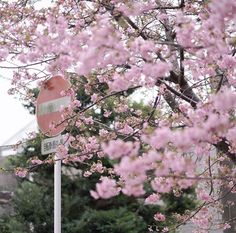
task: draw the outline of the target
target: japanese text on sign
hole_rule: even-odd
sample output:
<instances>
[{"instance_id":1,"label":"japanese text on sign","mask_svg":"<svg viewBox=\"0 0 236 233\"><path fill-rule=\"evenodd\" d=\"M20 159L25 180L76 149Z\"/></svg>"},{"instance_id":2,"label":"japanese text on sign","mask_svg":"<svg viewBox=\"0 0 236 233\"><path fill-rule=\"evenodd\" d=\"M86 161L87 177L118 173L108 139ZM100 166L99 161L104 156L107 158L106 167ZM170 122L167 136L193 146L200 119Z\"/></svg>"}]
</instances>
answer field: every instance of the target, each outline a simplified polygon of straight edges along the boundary
<instances>
[{"instance_id":1,"label":"japanese text on sign","mask_svg":"<svg viewBox=\"0 0 236 233\"><path fill-rule=\"evenodd\" d=\"M43 155L52 153L56 152L57 146L64 143L64 140L62 135L58 135L60 136L50 138L44 139L41 144L41 152Z\"/></svg>"}]
</instances>

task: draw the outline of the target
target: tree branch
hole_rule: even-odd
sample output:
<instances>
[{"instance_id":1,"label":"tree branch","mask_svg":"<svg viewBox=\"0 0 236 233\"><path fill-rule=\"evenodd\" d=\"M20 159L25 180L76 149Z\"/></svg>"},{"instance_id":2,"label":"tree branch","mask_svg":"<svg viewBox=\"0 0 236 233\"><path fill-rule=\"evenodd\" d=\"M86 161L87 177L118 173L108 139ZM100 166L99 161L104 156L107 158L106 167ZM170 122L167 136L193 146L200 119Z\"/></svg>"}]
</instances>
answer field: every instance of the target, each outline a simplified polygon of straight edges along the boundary
<instances>
[{"instance_id":1,"label":"tree branch","mask_svg":"<svg viewBox=\"0 0 236 233\"><path fill-rule=\"evenodd\" d=\"M177 96L191 104L192 107L195 108L196 108L198 102L197 102L193 99L191 99L187 96L182 93L180 93L173 88L167 84L163 82L168 90Z\"/></svg>"},{"instance_id":2,"label":"tree branch","mask_svg":"<svg viewBox=\"0 0 236 233\"><path fill-rule=\"evenodd\" d=\"M217 149L225 154L236 164L236 155L235 153L231 153L230 150L229 145L230 144L226 143L226 139L223 138L221 141L215 144L213 144Z\"/></svg>"},{"instance_id":3,"label":"tree branch","mask_svg":"<svg viewBox=\"0 0 236 233\"><path fill-rule=\"evenodd\" d=\"M172 10L176 9L180 9L185 7L185 0L181 0L180 4L177 6L162 6L156 7L153 9L158 10L171 10L174 9Z\"/></svg>"}]
</instances>

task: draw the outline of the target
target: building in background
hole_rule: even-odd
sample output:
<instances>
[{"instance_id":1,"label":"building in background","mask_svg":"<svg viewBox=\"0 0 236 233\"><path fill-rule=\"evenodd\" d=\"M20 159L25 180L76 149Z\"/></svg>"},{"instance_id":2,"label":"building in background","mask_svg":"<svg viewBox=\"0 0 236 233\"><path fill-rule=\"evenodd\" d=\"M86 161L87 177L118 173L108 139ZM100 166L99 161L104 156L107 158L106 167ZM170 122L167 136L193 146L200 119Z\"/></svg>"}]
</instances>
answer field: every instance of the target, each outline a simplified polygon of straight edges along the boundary
<instances>
[{"instance_id":1,"label":"building in background","mask_svg":"<svg viewBox=\"0 0 236 233\"><path fill-rule=\"evenodd\" d=\"M28 122L24 127L14 134L9 138L1 145L0 146L0 157L3 156L14 155L21 151L23 145L21 144L17 145L17 143L27 137L27 133L35 131L37 131L37 127L36 120L31 120L33 121Z\"/></svg>"},{"instance_id":2,"label":"building in background","mask_svg":"<svg viewBox=\"0 0 236 233\"><path fill-rule=\"evenodd\" d=\"M17 155L17 153L21 152L23 148L24 144L20 144L16 147L15 144L27 136L27 133L38 130L37 129L36 120L33 120L28 123L20 130L13 135L3 143L0 147L0 168L5 166L6 161L7 163L8 156ZM13 193L17 186L17 179L13 173L4 171L5 172L0 172L0 217L4 214L10 214L13 210L13 209L10 203L11 198L13 195Z\"/></svg>"}]
</instances>

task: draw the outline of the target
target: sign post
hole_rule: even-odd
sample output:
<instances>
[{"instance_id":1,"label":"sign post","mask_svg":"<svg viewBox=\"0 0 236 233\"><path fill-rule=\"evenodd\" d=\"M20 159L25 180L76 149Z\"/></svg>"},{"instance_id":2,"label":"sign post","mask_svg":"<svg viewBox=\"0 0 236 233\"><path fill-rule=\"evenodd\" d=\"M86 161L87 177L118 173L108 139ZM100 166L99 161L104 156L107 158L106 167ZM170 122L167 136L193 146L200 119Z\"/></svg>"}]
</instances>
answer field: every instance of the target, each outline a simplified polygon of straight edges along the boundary
<instances>
[{"instance_id":1,"label":"sign post","mask_svg":"<svg viewBox=\"0 0 236 233\"><path fill-rule=\"evenodd\" d=\"M58 160L57 156L56 155L55 160L56 160L54 164L54 233L61 233L61 160Z\"/></svg>"},{"instance_id":2,"label":"sign post","mask_svg":"<svg viewBox=\"0 0 236 233\"><path fill-rule=\"evenodd\" d=\"M70 87L70 83L66 80L59 76L54 76L44 82L41 88L36 104L36 114L38 125L40 129L46 136L51 137L44 140L41 147L42 154L47 154L55 152L58 145L63 143L62 135L58 135L66 128L66 122L62 122L62 117L60 111L61 107L67 107L70 103L72 99L68 96L63 96L60 94L64 91L67 91ZM54 171L54 233L61 233L61 160L55 154ZM54 127L51 127L53 123Z\"/></svg>"}]
</instances>

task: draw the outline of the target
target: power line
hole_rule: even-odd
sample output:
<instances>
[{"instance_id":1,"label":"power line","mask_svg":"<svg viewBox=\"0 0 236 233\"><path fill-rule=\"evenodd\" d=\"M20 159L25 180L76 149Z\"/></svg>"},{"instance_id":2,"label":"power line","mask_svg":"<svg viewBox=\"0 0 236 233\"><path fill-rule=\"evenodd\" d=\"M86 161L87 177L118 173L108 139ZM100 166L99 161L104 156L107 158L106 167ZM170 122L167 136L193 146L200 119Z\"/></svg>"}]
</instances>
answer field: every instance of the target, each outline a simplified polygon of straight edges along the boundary
<instances>
[{"instance_id":1,"label":"power line","mask_svg":"<svg viewBox=\"0 0 236 233\"><path fill-rule=\"evenodd\" d=\"M11 149L16 149L24 145L29 141L31 140L29 139L28 139L24 141L18 143L12 144L8 144L8 142L9 142L13 139L19 135L20 135L21 132L24 132L25 128L26 129L33 124L35 120L30 121L27 125L26 125L22 128L16 133L4 142L3 145L0 146L0 151Z\"/></svg>"},{"instance_id":2,"label":"power line","mask_svg":"<svg viewBox=\"0 0 236 233\"><path fill-rule=\"evenodd\" d=\"M24 132L24 130L31 126L35 121L35 119L32 120L19 130L12 136L3 143L4 144L8 144L9 140L10 141L19 135L20 135L21 132Z\"/></svg>"}]
</instances>

